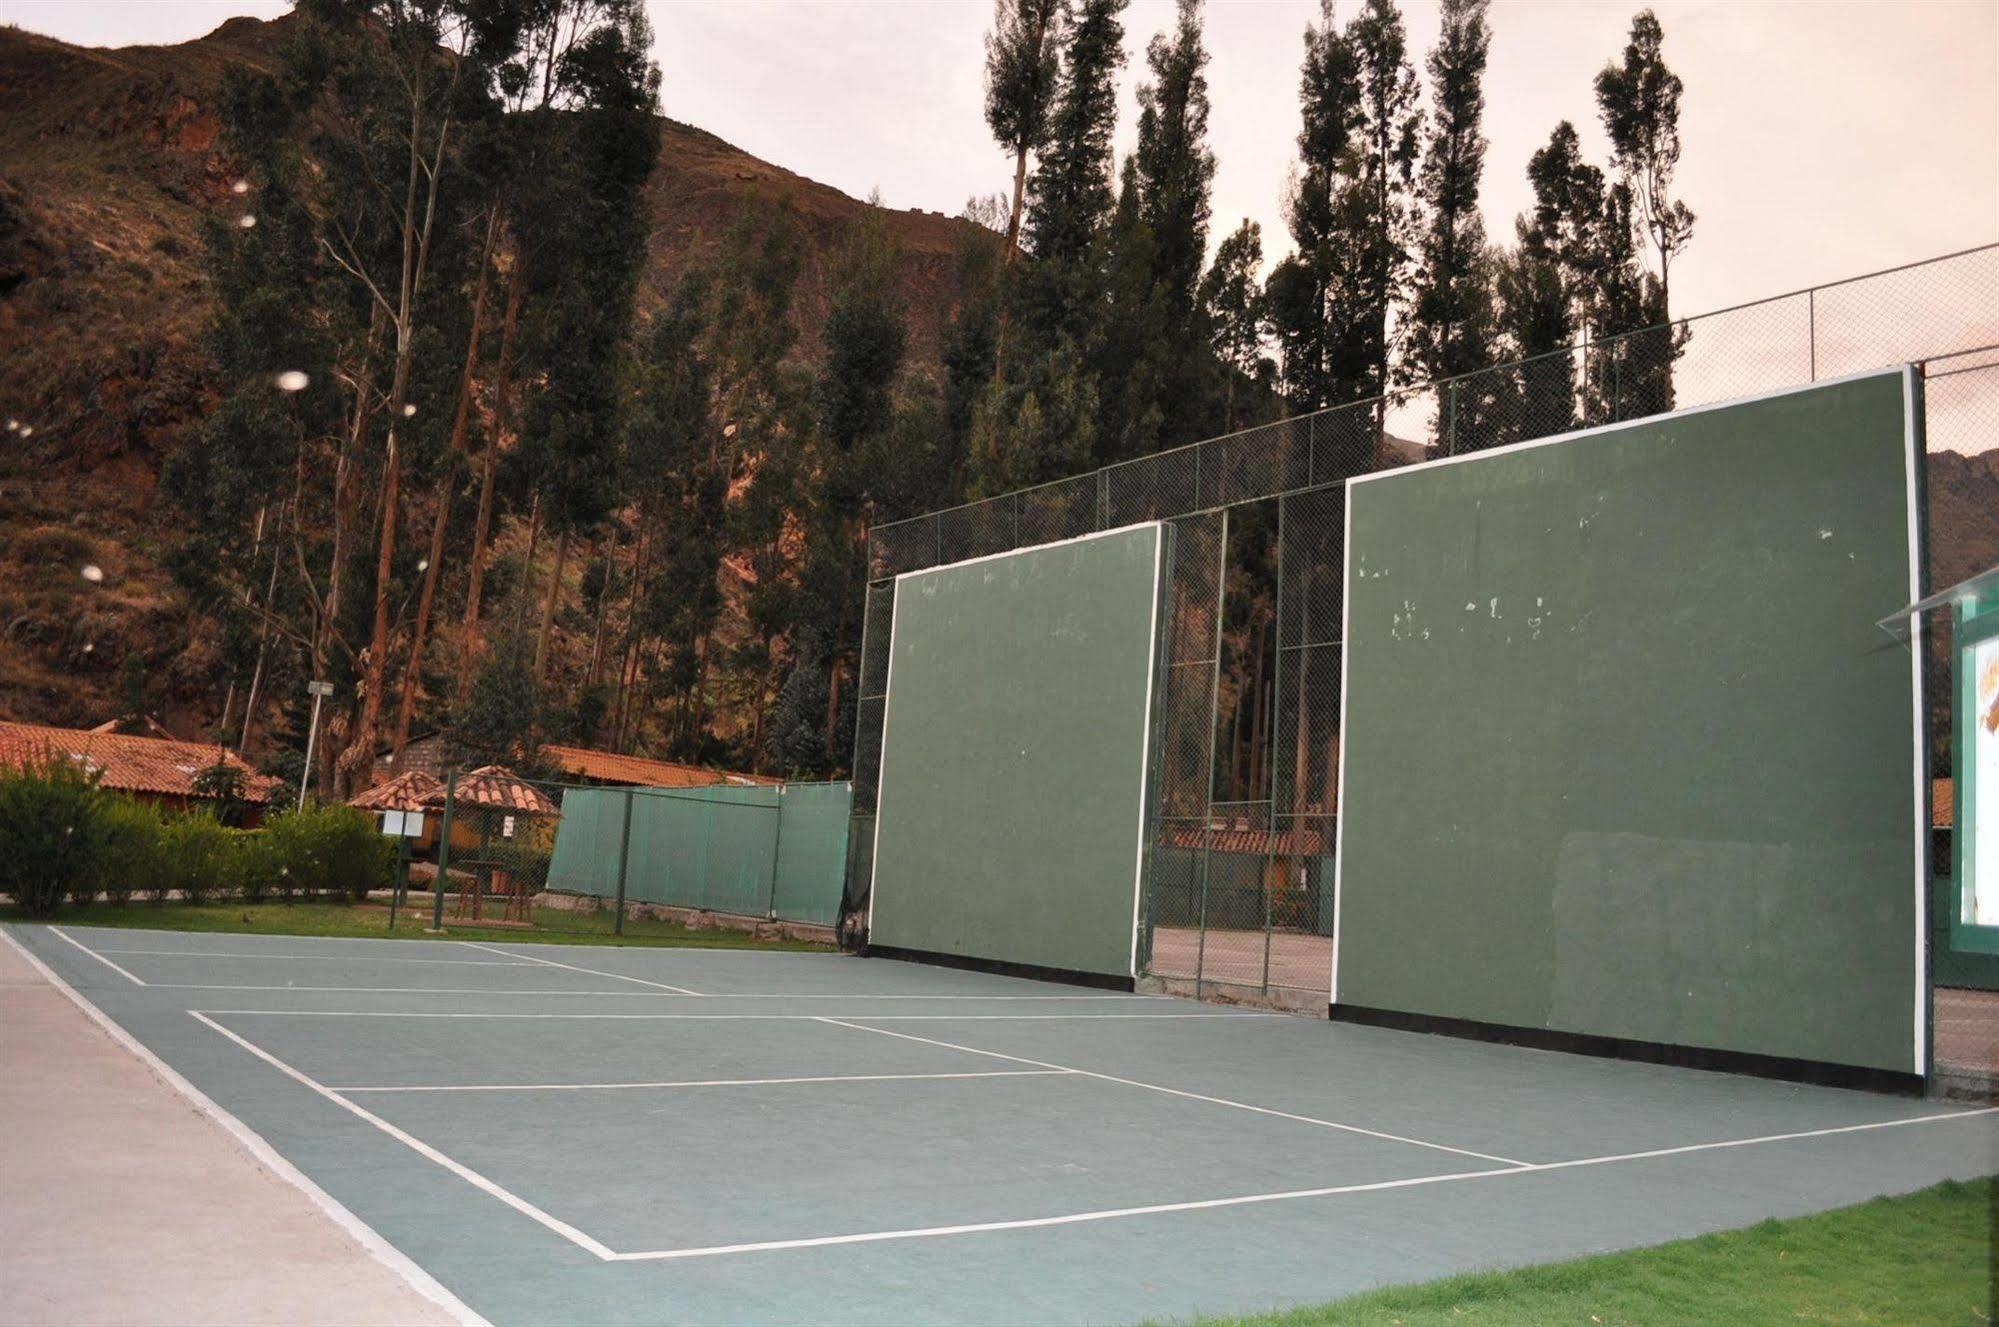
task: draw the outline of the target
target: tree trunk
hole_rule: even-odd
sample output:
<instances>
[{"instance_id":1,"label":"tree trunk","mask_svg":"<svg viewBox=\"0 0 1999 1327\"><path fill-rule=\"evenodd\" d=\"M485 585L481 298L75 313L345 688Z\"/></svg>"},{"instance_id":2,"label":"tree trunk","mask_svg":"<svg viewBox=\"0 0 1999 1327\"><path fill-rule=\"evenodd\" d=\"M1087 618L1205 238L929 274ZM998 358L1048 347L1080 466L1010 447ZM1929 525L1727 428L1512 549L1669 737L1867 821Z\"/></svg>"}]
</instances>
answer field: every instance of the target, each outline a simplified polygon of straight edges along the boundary
<instances>
[{"instance_id":1,"label":"tree trunk","mask_svg":"<svg viewBox=\"0 0 1999 1327\"><path fill-rule=\"evenodd\" d=\"M1005 265L1011 267L1019 253L1019 235L1023 214L1024 192L1029 152L1024 145L1018 151L1016 156L1011 207L1006 235Z\"/></svg>"},{"instance_id":2,"label":"tree trunk","mask_svg":"<svg viewBox=\"0 0 1999 1327\"><path fill-rule=\"evenodd\" d=\"M552 625L563 588L562 580L571 539L570 531L564 530L558 539L557 554L542 612L537 638L534 660L534 671L537 681L543 680Z\"/></svg>"},{"instance_id":3,"label":"tree trunk","mask_svg":"<svg viewBox=\"0 0 1999 1327\"><path fill-rule=\"evenodd\" d=\"M532 598L533 567L538 548L541 526L539 507L539 492L531 498L529 535L521 570L521 583L515 595L514 610L514 626L517 630L524 623L527 606Z\"/></svg>"},{"instance_id":4,"label":"tree trunk","mask_svg":"<svg viewBox=\"0 0 1999 1327\"><path fill-rule=\"evenodd\" d=\"M524 281L517 263L509 283L509 292L504 314L496 377L492 431L482 461L480 499L475 525L473 547L469 564L467 597L462 629L457 684L458 700L464 699L481 645L480 616L484 574L490 553L490 532L498 455L505 439L511 413L513 352Z\"/></svg>"},{"instance_id":5,"label":"tree trunk","mask_svg":"<svg viewBox=\"0 0 1999 1327\"><path fill-rule=\"evenodd\" d=\"M608 547L603 558L604 569L597 596L586 686L594 687L599 681L603 652L602 648L607 606L611 597L617 547L617 529L613 524Z\"/></svg>"},{"instance_id":6,"label":"tree trunk","mask_svg":"<svg viewBox=\"0 0 1999 1327\"><path fill-rule=\"evenodd\" d=\"M459 385L458 399L436 494L436 509L409 656L400 695L390 759L398 758L406 745L415 698L420 687L427 633L441 569L457 462L464 449L469 425L481 330L497 221L497 208L489 208L478 278L475 288L466 353Z\"/></svg>"}]
</instances>

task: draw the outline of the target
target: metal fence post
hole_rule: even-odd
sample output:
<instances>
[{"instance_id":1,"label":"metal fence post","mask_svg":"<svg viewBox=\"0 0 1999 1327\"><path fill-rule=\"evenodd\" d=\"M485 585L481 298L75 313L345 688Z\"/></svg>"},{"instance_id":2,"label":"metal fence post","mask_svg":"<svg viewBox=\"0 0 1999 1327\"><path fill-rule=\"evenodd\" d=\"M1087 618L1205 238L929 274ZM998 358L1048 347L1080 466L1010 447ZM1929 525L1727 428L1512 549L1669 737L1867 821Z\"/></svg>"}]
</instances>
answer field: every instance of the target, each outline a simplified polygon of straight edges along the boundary
<instances>
[{"instance_id":1,"label":"metal fence post","mask_svg":"<svg viewBox=\"0 0 1999 1327\"><path fill-rule=\"evenodd\" d=\"M777 792L777 817L773 835L773 860L771 874L769 902L767 908L767 919L777 920L776 902L781 856L782 834L784 819L784 801L787 785L779 784Z\"/></svg>"},{"instance_id":2,"label":"metal fence post","mask_svg":"<svg viewBox=\"0 0 1999 1327\"><path fill-rule=\"evenodd\" d=\"M442 931L444 889L448 879L456 773L455 768L447 770L444 807L441 824L437 870L433 885L433 902L432 931Z\"/></svg>"},{"instance_id":3,"label":"metal fence post","mask_svg":"<svg viewBox=\"0 0 1999 1327\"><path fill-rule=\"evenodd\" d=\"M624 932L629 846L635 790L629 787L625 791L616 894L616 914L614 920L614 933L621 936Z\"/></svg>"}]
</instances>

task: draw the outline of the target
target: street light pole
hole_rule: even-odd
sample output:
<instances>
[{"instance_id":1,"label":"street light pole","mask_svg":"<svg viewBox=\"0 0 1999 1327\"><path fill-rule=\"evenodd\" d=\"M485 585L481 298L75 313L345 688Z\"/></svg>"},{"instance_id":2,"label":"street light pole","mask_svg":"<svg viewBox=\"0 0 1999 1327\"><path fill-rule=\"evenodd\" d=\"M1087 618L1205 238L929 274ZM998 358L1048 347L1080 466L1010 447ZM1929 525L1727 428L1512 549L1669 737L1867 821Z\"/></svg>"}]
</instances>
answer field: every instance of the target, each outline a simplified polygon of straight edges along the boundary
<instances>
[{"instance_id":1,"label":"street light pole","mask_svg":"<svg viewBox=\"0 0 1999 1327\"><path fill-rule=\"evenodd\" d=\"M314 680L308 682L308 691L313 697L313 705L308 734L308 740L300 783L297 809L302 810L307 788L311 780L313 767L312 763L315 740L323 699L333 692L332 684L324 681Z\"/></svg>"}]
</instances>

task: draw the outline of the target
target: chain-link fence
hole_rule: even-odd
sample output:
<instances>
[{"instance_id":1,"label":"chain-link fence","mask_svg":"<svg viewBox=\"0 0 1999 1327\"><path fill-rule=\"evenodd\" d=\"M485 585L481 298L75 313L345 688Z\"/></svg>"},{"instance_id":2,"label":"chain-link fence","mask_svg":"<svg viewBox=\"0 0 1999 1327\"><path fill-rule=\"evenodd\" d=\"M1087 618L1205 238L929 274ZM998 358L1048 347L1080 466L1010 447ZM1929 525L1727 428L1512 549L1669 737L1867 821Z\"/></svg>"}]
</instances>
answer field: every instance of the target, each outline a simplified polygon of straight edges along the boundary
<instances>
[{"instance_id":1,"label":"chain-link fence","mask_svg":"<svg viewBox=\"0 0 1999 1327\"><path fill-rule=\"evenodd\" d=\"M1999 445L1999 243L1751 303L1244 430L1016 492L872 529L854 761L855 824L845 911L853 930L864 915L872 827L895 576L914 570L1154 519L1174 527L1162 697L1156 717L1155 832L1140 951L1146 973L1170 983L1323 998L1329 981L1339 738L1345 480L1357 475L1786 388L1904 362L1924 368L1927 448L1971 454ZM1231 523L1270 498L1278 508L1274 555L1253 539L1231 538ZM1931 564L1949 574L1957 551L1931 531ZM1270 674L1267 716L1256 707L1258 657ZM1232 757L1245 726L1260 752L1245 762Z\"/></svg>"},{"instance_id":2,"label":"chain-link fence","mask_svg":"<svg viewBox=\"0 0 1999 1327\"><path fill-rule=\"evenodd\" d=\"M417 814L393 813L385 829L404 829L395 900L396 925L682 938L690 928L785 929L803 937L828 934L837 920L847 867L852 807L851 785L843 782L677 788L611 787L531 779L500 767L451 774Z\"/></svg>"}]
</instances>

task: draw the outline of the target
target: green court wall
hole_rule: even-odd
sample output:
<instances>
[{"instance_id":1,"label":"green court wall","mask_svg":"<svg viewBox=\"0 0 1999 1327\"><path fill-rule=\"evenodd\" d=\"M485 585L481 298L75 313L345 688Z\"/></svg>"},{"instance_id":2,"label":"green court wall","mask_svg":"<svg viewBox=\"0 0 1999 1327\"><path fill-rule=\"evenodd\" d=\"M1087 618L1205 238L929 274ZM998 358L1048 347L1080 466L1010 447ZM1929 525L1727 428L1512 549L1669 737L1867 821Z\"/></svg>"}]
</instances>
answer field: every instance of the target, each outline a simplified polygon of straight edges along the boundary
<instances>
[{"instance_id":1,"label":"green court wall","mask_svg":"<svg viewBox=\"0 0 1999 1327\"><path fill-rule=\"evenodd\" d=\"M902 576L896 584L874 854L870 940L882 947L1120 977L1131 976L1146 783L1146 759L1163 529L1146 525Z\"/></svg>"},{"instance_id":2,"label":"green court wall","mask_svg":"<svg viewBox=\"0 0 1999 1327\"><path fill-rule=\"evenodd\" d=\"M1336 1005L1902 1072L1922 1072L1920 933L1924 922L1912 655L1873 624L1913 599L1914 381L1899 370L1355 481L1349 486L1346 655Z\"/></svg>"},{"instance_id":3,"label":"green court wall","mask_svg":"<svg viewBox=\"0 0 1999 1327\"><path fill-rule=\"evenodd\" d=\"M627 900L828 925L836 921L843 886L851 789L846 783L655 789L571 789L566 792L549 877L550 889L609 898L616 896L628 794L631 805L629 850L624 852Z\"/></svg>"}]
</instances>

